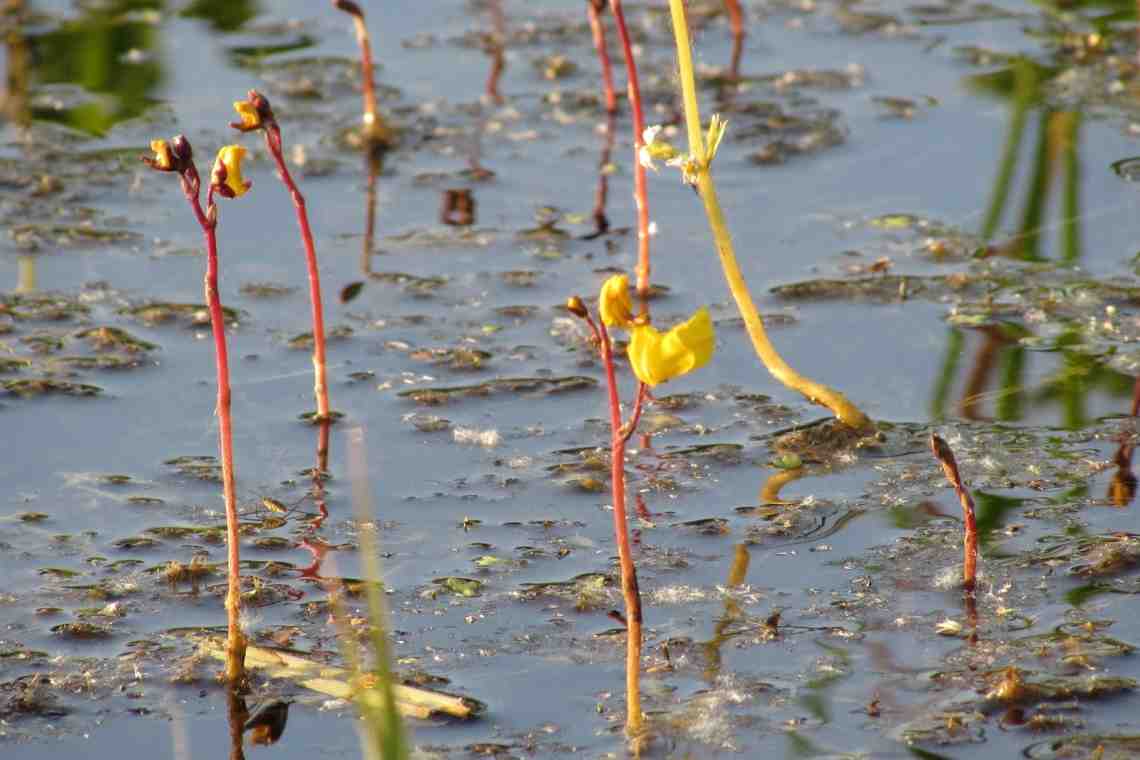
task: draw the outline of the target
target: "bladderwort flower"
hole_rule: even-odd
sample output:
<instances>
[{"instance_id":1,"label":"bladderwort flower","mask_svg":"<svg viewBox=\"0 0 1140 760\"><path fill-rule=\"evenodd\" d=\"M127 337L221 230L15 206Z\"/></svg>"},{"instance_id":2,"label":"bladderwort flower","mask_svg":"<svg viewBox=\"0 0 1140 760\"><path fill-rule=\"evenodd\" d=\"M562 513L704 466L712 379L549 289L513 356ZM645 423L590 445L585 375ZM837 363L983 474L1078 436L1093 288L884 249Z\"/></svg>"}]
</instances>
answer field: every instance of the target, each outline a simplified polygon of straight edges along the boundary
<instances>
[{"instance_id":1,"label":"bladderwort flower","mask_svg":"<svg viewBox=\"0 0 1140 760\"><path fill-rule=\"evenodd\" d=\"M663 128L659 125L647 127L642 137L644 143L639 152L639 162L647 168L657 172L655 160L663 160L667 166L679 168L682 174L682 181L688 185L697 186L700 172L710 166L719 148L727 128L727 122L715 113L710 121L705 140L706 153L703 162L696 156L691 153L682 153L669 143L662 140L658 137Z\"/></svg>"},{"instance_id":2,"label":"bladderwort flower","mask_svg":"<svg viewBox=\"0 0 1140 760\"><path fill-rule=\"evenodd\" d=\"M620 327L631 332L627 353L634 374L646 385L655 386L699 368L710 360L715 348L715 331L707 308L701 307L691 318L663 333L648 323L633 317L627 275L610 276L603 284L599 294L599 311L606 326Z\"/></svg>"},{"instance_id":3,"label":"bladderwort flower","mask_svg":"<svg viewBox=\"0 0 1140 760\"><path fill-rule=\"evenodd\" d=\"M239 197L247 192L252 185L251 181L243 180L241 173L241 162L248 153L246 148L236 144L223 147L218 152L211 176L211 181L217 192L224 197L231 198Z\"/></svg>"}]
</instances>

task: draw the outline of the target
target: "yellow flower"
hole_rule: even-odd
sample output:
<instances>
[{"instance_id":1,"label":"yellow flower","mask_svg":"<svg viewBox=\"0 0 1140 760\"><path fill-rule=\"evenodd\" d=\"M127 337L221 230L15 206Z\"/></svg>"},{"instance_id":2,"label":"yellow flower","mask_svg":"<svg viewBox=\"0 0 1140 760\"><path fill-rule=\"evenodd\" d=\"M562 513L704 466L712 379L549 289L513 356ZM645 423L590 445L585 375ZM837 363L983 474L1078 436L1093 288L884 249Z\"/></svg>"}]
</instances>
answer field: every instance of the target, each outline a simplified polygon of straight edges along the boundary
<instances>
[{"instance_id":1,"label":"yellow flower","mask_svg":"<svg viewBox=\"0 0 1140 760\"><path fill-rule=\"evenodd\" d=\"M239 197L249 190L251 183L243 180L241 173L241 162L248 152L244 147L235 144L226 146L220 149L215 162L214 177L217 178L219 174L218 167L222 168L224 172L224 186L230 192L222 194L232 197Z\"/></svg>"},{"instance_id":2,"label":"yellow flower","mask_svg":"<svg viewBox=\"0 0 1140 760\"><path fill-rule=\"evenodd\" d=\"M603 283L599 296L599 310L602 321L605 325L613 327L629 327L632 323L632 304L629 292L628 277L624 274L611 276Z\"/></svg>"},{"instance_id":3,"label":"yellow flower","mask_svg":"<svg viewBox=\"0 0 1140 760\"><path fill-rule=\"evenodd\" d=\"M688 320L663 334L650 325L636 325L631 327L631 338L627 351L631 366L636 376L644 383L653 386L689 372L706 364L712 356L715 344L713 324L706 308L702 307Z\"/></svg>"},{"instance_id":4,"label":"yellow flower","mask_svg":"<svg viewBox=\"0 0 1140 760\"><path fill-rule=\"evenodd\" d=\"M170 144L165 140L157 139L151 141L150 146L154 154L153 158L149 160L150 165L159 170L164 171L173 171L173 154Z\"/></svg>"},{"instance_id":5,"label":"yellow flower","mask_svg":"<svg viewBox=\"0 0 1140 760\"><path fill-rule=\"evenodd\" d=\"M236 101L232 104L240 119L240 129L248 131L260 128L262 124L261 116L255 104L247 100L245 101Z\"/></svg>"}]
</instances>

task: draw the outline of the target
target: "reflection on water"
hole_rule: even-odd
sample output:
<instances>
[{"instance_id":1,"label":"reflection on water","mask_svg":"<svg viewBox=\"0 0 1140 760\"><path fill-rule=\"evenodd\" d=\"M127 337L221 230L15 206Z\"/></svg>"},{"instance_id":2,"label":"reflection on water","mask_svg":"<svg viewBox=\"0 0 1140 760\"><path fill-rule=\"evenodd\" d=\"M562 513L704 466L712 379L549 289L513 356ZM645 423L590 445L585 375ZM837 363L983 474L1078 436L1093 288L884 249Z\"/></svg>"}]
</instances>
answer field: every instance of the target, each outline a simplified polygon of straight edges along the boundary
<instances>
[{"instance_id":1,"label":"reflection on water","mask_svg":"<svg viewBox=\"0 0 1140 760\"><path fill-rule=\"evenodd\" d=\"M31 115L35 119L58 123L91 135L103 135L116 124L141 115L156 102L153 95L163 78L157 14L163 4L154 0L120 0L86 6L80 14L47 31L28 35L31 63ZM83 88L76 91L63 85ZM44 85L54 86L45 91Z\"/></svg>"},{"instance_id":2,"label":"reflection on water","mask_svg":"<svg viewBox=\"0 0 1140 760\"><path fill-rule=\"evenodd\" d=\"M236 31L260 12L259 4L253 0L194 0L180 11L180 15L186 17L207 20L213 30L223 32L231 32Z\"/></svg>"},{"instance_id":3,"label":"reflection on water","mask_svg":"<svg viewBox=\"0 0 1140 760\"><path fill-rule=\"evenodd\" d=\"M1089 411L1090 396L1099 390L1115 398L1131 399L1134 379L1105 366L1100 358L1085 351L1080 335L1074 328L1053 339L1046 350L1030 350L1021 340L1033 336L1027 329L1014 324L1002 323L966 330L951 327L947 351L932 397L931 417L943 421L963 356L968 356L967 342L976 343L971 362L962 374L963 381L957 412L962 418L975 421L1018 422L1039 410L1057 408L1062 426L1071 430L1083 428L1092 421ZM1034 365L1047 362L1056 368L1038 381L1029 377Z\"/></svg>"}]
</instances>

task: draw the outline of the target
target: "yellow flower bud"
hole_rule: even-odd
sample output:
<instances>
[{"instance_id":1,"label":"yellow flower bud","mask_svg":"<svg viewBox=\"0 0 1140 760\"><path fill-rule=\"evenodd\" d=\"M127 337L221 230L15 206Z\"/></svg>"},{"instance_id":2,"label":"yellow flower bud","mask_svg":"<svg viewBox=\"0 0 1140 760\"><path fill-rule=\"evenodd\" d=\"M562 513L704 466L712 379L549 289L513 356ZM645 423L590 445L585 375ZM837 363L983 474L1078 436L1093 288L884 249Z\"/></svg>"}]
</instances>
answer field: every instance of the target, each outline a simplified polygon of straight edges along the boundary
<instances>
[{"instance_id":1,"label":"yellow flower bud","mask_svg":"<svg viewBox=\"0 0 1140 760\"><path fill-rule=\"evenodd\" d=\"M224 186L229 192L222 193L231 197L239 197L249 190L251 183L243 180L241 173L241 162L248 152L244 147L235 144L226 146L220 149L215 162L214 177L217 178L220 173L218 167L222 167L224 174Z\"/></svg>"},{"instance_id":2,"label":"yellow flower bud","mask_svg":"<svg viewBox=\"0 0 1140 760\"><path fill-rule=\"evenodd\" d=\"M636 325L631 328L631 339L626 352L635 375L644 383L653 386L687 373L704 365L711 359L715 345L715 336L712 321L706 308L702 307L688 320L663 334L650 325Z\"/></svg>"},{"instance_id":3,"label":"yellow flower bud","mask_svg":"<svg viewBox=\"0 0 1140 760\"><path fill-rule=\"evenodd\" d=\"M613 327L629 327L632 323L632 304L629 292L628 277L623 274L611 276L603 283L599 296L599 313L604 324Z\"/></svg>"},{"instance_id":4,"label":"yellow flower bud","mask_svg":"<svg viewBox=\"0 0 1140 760\"><path fill-rule=\"evenodd\" d=\"M153 158L149 160L150 165L158 170L165 171L173 171L173 152L167 140L157 139L151 141L150 147L154 154Z\"/></svg>"},{"instance_id":5,"label":"yellow flower bud","mask_svg":"<svg viewBox=\"0 0 1140 760\"><path fill-rule=\"evenodd\" d=\"M565 308L571 313L580 318L585 318L589 315L587 309L581 298L577 296L571 296L566 300Z\"/></svg>"},{"instance_id":6,"label":"yellow flower bud","mask_svg":"<svg viewBox=\"0 0 1140 760\"><path fill-rule=\"evenodd\" d=\"M234 101L233 106L239 117L240 121L240 129L245 130L251 130L260 128L262 124L261 116L255 104L247 100L243 101Z\"/></svg>"}]
</instances>

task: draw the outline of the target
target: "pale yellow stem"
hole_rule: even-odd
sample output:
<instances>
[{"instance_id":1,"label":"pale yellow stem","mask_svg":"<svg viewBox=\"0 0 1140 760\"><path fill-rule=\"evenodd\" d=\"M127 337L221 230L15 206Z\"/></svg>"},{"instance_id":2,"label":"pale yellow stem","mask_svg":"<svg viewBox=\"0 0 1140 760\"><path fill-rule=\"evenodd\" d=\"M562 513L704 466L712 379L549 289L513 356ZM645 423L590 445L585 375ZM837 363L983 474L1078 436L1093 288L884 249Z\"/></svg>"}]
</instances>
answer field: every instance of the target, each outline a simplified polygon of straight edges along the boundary
<instances>
[{"instance_id":1,"label":"pale yellow stem","mask_svg":"<svg viewBox=\"0 0 1140 760\"><path fill-rule=\"evenodd\" d=\"M701 125L691 52L691 46L683 0L669 0L677 49L678 64L689 142L689 150L697 180L697 188L704 204L717 252L728 285L758 356L772 375L784 385L803 394L809 401L829 408L841 422L855 429L870 426L870 419L843 395L827 386L805 378L789 366L777 352L768 337L737 262L731 240L709 168Z\"/></svg>"}]
</instances>

